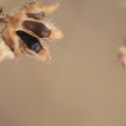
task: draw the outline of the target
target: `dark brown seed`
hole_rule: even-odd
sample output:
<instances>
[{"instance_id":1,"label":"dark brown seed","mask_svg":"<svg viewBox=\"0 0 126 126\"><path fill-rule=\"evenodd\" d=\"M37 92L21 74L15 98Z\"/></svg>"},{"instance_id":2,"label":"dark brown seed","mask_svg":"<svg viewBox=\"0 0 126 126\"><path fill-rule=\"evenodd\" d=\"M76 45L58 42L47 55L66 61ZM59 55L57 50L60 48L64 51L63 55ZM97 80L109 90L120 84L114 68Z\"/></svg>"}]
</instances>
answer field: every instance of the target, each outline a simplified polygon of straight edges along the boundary
<instances>
[{"instance_id":1,"label":"dark brown seed","mask_svg":"<svg viewBox=\"0 0 126 126\"><path fill-rule=\"evenodd\" d=\"M25 28L33 32L37 35L42 38L44 38L48 36L49 36L49 35L51 31L51 30L47 28L44 24L38 22L30 21L24 21L23 24L24 28Z\"/></svg>"},{"instance_id":2,"label":"dark brown seed","mask_svg":"<svg viewBox=\"0 0 126 126\"><path fill-rule=\"evenodd\" d=\"M43 12L40 12L36 13L27 13L27 16L31 18L38 19L36 20L41 20L45 17L45 13Z\"/></svg>"},{"instance_id":3,"label":"dark brown seed","mask_svg":"<svg viewBox=\"0 0 126 126\"><path fill-rule=\"evenodd\" d=\"M0 7L0 15L3 11L3 7Z\"/></svg>"}]
</instances>

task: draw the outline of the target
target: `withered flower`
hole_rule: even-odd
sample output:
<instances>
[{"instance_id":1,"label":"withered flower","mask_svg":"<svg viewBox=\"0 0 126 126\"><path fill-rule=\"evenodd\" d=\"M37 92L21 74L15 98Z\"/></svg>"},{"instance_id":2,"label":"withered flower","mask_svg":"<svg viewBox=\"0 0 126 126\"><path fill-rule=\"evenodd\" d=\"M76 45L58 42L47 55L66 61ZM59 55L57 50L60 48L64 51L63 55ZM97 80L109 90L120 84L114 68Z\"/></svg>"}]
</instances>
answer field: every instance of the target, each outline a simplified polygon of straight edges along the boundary
<instances>
[{"instance_id":1,"label":"withered flower","mask_svg":"<svg viewBox=\"0 0 126 126\"><path fill-rule=\"evenodd\" d=\"M61 39L63 36L62 32L56 28L53 24L44 19L44 17L48 14L52 12L57 8L59 4L54 4L49 6L45 6L43 5L39 2L32 2L25 5L11 14L5 16L7 17L3 18L0 18L0 23L5 23L5 26L2 31L2 38L6 46L8 46L10 50L10 52L12 52L15 58L19 57L23 54L26 54L37 57L39 59L48 62L50 61L50 57L49 52L47 48L43 46L42 41L47 41L52 40ZM0 11L2 14L2 8Z\"/></svg>"}]
</instances>

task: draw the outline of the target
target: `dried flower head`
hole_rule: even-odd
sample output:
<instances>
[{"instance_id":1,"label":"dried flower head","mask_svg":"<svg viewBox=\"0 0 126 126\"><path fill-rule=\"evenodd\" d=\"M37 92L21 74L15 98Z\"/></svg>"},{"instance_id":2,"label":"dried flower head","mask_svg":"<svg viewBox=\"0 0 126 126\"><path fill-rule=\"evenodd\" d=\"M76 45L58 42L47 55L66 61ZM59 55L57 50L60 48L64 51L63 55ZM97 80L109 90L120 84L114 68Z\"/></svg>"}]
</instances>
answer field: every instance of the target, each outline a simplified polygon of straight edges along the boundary
<instances>
[{"instance_id":1,"label":"dried flower head","mask_svg":"<svg viewBox=\"0 0 126 126\"><path fill-rule=\"evenodd\" d=\"M44 19L44 17L48 14L52 12L57 8L59 4L54 4L49 6L45 6L43 5L39 2L32 2L25 5L18 10L14 12L11 14L7 15L3 18L0 18L0 23L5 23L5 26L2 31L2 38L7 48L7 45L15 58L19 57L23 54L26 54L37 57L38 59L43 60L48 62L50 61L50 57L48 49L42 45L42 41L47 41L52 40L61 39L63 36L62 32L56 28L53 24ZM1 7L0 13L2 13L2 9Z\"/></svg>"}]
</instances>

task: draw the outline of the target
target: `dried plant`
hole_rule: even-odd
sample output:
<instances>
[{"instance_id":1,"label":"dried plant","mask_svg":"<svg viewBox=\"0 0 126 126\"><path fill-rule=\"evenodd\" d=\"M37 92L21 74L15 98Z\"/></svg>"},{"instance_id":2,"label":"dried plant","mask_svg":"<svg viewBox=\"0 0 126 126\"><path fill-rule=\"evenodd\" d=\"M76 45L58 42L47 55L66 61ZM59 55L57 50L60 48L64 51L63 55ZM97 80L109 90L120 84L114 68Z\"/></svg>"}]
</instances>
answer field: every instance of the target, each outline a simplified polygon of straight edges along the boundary
<instances>
[{"instance_id":1,"label":"dried plant","mask_svg":"<svg viewBox=\"0 0 126 126\"><path fill-rule=\"evenodd\" d=\"M23 54L31 55L32 56L36 57L41 60L48 62L51 60L47 47L43 46L42 41L48 41L52 40L61 39L63 36L62 32L56 28L53 24L43 18L46 16L46 15L54 11L59 5L60 4L54 4L49 6L45 6L43 5L39 2L32 2L23 6L19 9L12 13L0 18L0 23L4 23L5 25L1 33L2 33L2 37L0 41L0 59L1 61L6 58L15 58L19 57ZM2 13L2 7L0 10L0 13Z\"/></svg>"}]
</instances>

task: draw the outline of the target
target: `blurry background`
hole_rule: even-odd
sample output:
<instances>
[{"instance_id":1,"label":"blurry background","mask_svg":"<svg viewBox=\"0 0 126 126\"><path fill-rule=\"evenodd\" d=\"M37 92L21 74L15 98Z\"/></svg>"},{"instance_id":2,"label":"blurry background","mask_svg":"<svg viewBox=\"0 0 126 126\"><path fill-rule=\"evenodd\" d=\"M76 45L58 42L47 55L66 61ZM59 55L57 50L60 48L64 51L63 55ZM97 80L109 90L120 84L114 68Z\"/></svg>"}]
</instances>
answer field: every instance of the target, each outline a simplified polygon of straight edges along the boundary
<instances>
[{"instance_id":1,"label":"blurry background","mask_svg":"<svg viewBox=\"0 0 126 126\"><path fill-rule=\"evenodd\" d=\"M126 72L117 61L117 56L118 48L122 45L123 41L126 37L126 7L126 1L120 0L43 0L44 4L49 4L57 2L60 2L61 6L52 14L47 18L50 19L63 31L65 37L55 43L48 43L52 57L52 62L49 64L39 62L32 58L28 57L23 57L16 61L7 60L0 63L0 126L126 126ZM22 4L28 2L28 0L1 0L0 2L5 8L5 12L9 12L17 8Z\"/></svg>"}]
</instances>

